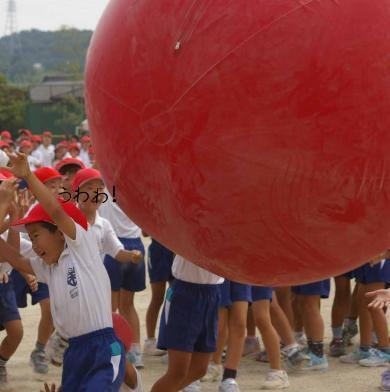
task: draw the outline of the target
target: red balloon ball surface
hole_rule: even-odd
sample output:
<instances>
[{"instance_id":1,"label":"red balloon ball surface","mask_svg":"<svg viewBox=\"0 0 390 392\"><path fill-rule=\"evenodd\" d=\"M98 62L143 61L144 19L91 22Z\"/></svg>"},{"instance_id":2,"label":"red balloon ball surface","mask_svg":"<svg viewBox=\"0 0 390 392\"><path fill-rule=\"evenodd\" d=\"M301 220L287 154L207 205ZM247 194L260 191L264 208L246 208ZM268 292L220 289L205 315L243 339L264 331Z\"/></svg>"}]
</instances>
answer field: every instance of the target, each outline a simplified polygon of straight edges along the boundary
<instances>
[{"instance_id":1,"label":"red balloon ball surface","mask_svg":"<svg viewBox=\"0 0 390 392\"><path fill-rule=\"evenodd\" d=\"M314 281L353 269L390 245L389 171L390 167L390 0L295 1L199 0L116 0L110 2L93 37L87 58L86 99L89 122L98 162L109 189L115 187L117 201L127 214L148 233L179 254L211 271L233 280L268 285L283 285Z\"/></svg>"},{"instance_id":2,"label":"red balloon ball surface","mask_svg":"<svg viewBox=\"0 0 390 392\"><path fill-rule=\"evenodd\" d=\"M112 313L113 323L113 328L115 332L115 333L124 346L127 353L129 351L132 343L132 330L130 325L125 318L121 315L117 313Z\"/></svg>"}]
</instances>

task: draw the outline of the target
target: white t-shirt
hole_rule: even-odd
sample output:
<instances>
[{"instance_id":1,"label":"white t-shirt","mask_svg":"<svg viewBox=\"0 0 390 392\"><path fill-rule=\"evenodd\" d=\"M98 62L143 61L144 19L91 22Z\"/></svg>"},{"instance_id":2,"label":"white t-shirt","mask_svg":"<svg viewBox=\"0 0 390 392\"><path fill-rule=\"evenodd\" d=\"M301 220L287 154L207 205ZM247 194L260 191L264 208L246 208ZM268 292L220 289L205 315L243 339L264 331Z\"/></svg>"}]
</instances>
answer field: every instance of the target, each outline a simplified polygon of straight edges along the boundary
<instances>
[{"instance_id":1,"label":"white t-shirt","mask_svg":"<svg viewBox=\"0 0 390 392\"><path fill-rule=\"evenodd\" d=\"M106 254L113 258L117 255L119 251L124 249L123 244L119 240L115 233L115 232L110 223L107 219L103 218L96 212L95 222L91 225L89 225L89 229L95 237L95 239L99 247L100 253L102 260Z\"/></svg>"},{"instance_id":2,"label":"white t-shirt","mask_svg":"<svg viewBox=\"0 0 390 392\"><path fill-rule=\"evenodd\" d=\"M30 154L27 158L31 171L35 171L36 170L43 165L40 159L35 156L31 155Z\"/></svg>"},{"instance_id":3,"label":"white t-shirt","mask_svg":"<svg viewBox=\"0 0 390 392\"><path fill-rule=\"evenodd\" d=\"M99 211L100 215L106 219L111 223L114 230L117 236L121 238L137 238L141 237L141 229L133 222L126 215L115 202L114 203L106 188L105 192L108 196L108 200L99 207Z\"/></svg>"},{"instance_id":4,"label":"white t-shirt","mask_svg":"<svg viewBox=\"0 0 390 392\"><path fill-rule=\"evenodd\" d=\"M182 256L176 255L173 262L172 269L172 273L175 278L183 281L192 283L201 284L222 284L225 279L202 268L183 258Z\"/></svg>"},{"instance_id":5,"label":"white t-shirt","mask_svg":"<svg viewBox=\"0 0 390 392\"><path fill-rule=\"evenodd\" d=\"M86 150L81 149L80 151L79 158L85 165L87 167L91 167L91 163L89 157L88 151Z\"/></svg>"},{"instance_id":6,"label":"white t-shirt","mask_svg":"<svg viewBox=\"0 0 390 392\"><path fill-rule=\"evenodd\" d=\"M77 239L73 240L64 234L66 244L57 264L49 266L38 257L30 258L31 264L38 281L48 284L50 295L50 306L54 324L60 335L67 339L112 326L111 297L111 288L109 278L101 258L99 248L94 235L91 231L86 231L75 222Z\"/></svg>"},{"instance_id":7,"label":"white t-shirt","mask_svg":"<svg viewBox=\"0 0 390 392\"><path fill-rule=\"evenodd\" d=\"M5 263L0 263L0 274L6 273L10 274L12 270L12 266L8 263L4 262ZM8 230L5 231L5 232L0 235L1 238L5 241L7 241L8 235Z\"/></svg>"},{"instance_id":8,"label":"white t-shirt","mask_svg":"<svg viewBox=\"0 0 390 392\"><path fill-rule=\"evenodd\" d=\"M47 148L42 144L37 148L37 150L41 155L42 159L42 166L48 167L52 167L54 159L55 153L54 154L55 149L54 145L50 144Z\"/></svg>"}]
</instances>

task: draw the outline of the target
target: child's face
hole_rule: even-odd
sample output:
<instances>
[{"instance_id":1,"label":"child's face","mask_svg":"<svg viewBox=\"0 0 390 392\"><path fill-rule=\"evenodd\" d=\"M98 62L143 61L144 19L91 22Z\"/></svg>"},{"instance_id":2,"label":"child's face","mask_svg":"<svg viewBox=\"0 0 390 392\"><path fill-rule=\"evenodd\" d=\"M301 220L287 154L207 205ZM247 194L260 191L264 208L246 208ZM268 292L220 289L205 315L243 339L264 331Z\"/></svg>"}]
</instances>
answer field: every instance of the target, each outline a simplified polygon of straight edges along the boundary
<instances>
[{"instance_id":1,"label":"child's face","mask_svg":"<svg viewBox=\"0 0 390 392\"><path fill-rule=\"evenodd\" d=\"M42 138L42 142L45 147L49 146L50 145L52 141L51 137L47 136L43 136Z\"/></svg>"},{"instance_id":2,"label":"child's face","mask_svg":"<svg viewBox=\"0 0 390 392\"><path fill-rule=\"evenodd\" d=\"M88 182L80 188L80 195L78 203L81 210L85 210L92 211L96 211L105 199L103 193L105 189L103 181L98 179L88 181ZM86 192L89 196L85 202L86 196L81 192ZM97 192L102 195L97 198Z\"/></svg>"},{"instance_id":3,"label":"child's face","mask_svg":"<svg viewBox=\"0 0 390 392\"><path fill-rule=\"evenodd\" d=\"M72 189L72 185L73 179L76 174L80 169L80 167L76 165L68 165L61 169L60 171L62 175L62 185L65 189L69 191Z\"/></svg>"},{"instance_id":4,"label":"child's face","mask_svg":"<svg viewBox=\"0 0 390 392\"><path fill-rule=\"evenodd\" d=\"M51 232L45 227L41 223L37 222L26 225L26 229L32 243L32 247L34 251L46 264L51 265L57 263L64 248L65 244L65 240L63 235L61 231L57 230L55 232Z\"/></svg>"},{"instance_id":5,"label":"child's face","mask_svg":"<svg viewBox=\"0 0 390 392\"><path fill-rule=\"evenodd\" d=\"M70 155L74 158L77 158L79 154L79 150L75 149L70 149L69 151Z\"/></svg>"},{"instance_id":6,"label":"child's face","mask_svg":"<svg viewBox=\"0 0 390 392\"><path fill-rule=\"evenodd\" d=\"M56 178L45 182L45 186L57 197L62 191L62 179L60 178Z\"/></svg>"}]
</instances>

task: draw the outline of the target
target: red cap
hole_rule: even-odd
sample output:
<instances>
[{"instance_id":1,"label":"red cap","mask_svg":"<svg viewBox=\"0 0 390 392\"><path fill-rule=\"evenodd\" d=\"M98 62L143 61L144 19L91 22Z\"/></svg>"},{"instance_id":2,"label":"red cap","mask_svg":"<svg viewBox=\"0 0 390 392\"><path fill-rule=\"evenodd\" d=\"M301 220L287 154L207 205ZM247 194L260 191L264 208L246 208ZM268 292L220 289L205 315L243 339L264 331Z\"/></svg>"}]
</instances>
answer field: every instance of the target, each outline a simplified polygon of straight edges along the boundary
<instances>
[{"instance_id":1,"label":"red cap","mask_svg":"<svg viewBox=\"0 0 390 392\"><path fill-rule=\"evenodd\" d=\"M72 191L76 193L77 189L89 182L96 179L103 180L99 171L95 169L91 168L86 168L78 171L73 179L72 186Z\"/></svg>"},{"instance_id":2,"label":"red cap","mask_svg":"<svg viewBox=\"0 0 390 392\"><path fill-rule=\"evenodd\" d=\"M12 227L16 230L22 232L26 231L25 225L27 224L41 222L47 222L56 225L52 219L45 211L39 203L36 206L32 208L28 215L24 218L12 224ZM88 224L86 219L81 210L76 207L72 202L65 202L61 199L57 199L63 209L72 219L86 230L87 230Z\"/></svg>"},{"instance_id":3,"label":"red cap","mask_svg":"<svg viewBox=\"0 0 390 392\"><path fill-rule=\"evenodd\" d=\"M27 147L32 147L32 143L28 140L23 140L20 144L21 149L22 148Z\"/></svg>"},{"instance_id":4,"label":"red cap","mask_svg":"<svg viewBox=\"0 0 390 392\"><path fill-rule=\"evenodd\" d=\"M42 136L51 137L52 137L52 132L50 131L46 131L44 132L43 132Z\"/></svg>"},{"instance_id":5,"label":"red cap","mask_svg":"<svg viewBox=\"0 0 390 392\"><path fill-rule=\"evenodd\" d=\"M1 137L4 139L12 139L11 133L7 130L5 130L1 132Z\"/></svg>"},{"instance_id":6,"label":"red cap","mask_svg":"<svg viewBox=\"0 0 390 392\"><path fill-rule=\"evenodd\" d=\"M40 181L44 184L48 181L50 180L57 179L61 179L62 177L60 173L58 171L53 168L49 167L42 167L34 171L34 173Z\"/></svg>"},{"instance_id":7,"label":"red cap","mask_svg":"<svg viewBox=\"0 0 390 392\"><path fill-rule=\"evenodd\" d=\"M63 148L67 149L68 147L68 143L66 141L62 141L60 142L55 146L55 150L60 149L58 148Z\"/></svg>"},{"instance_id":8,"label":"red cap","mask_svg":"<svg viewBox=\"0 0 390 392\"><path fill-rule=\"evenodd\" d=\"M6 141L1 141L0 139L0 149L4 148L9 147L9 143L5 142Z\"/></svg>"},{"instance_id":9,"label":"red cap","mask_svg":"<svg viewBox=\"0 0 390 392\"><path fill-rule=\"evenodd\" d=\"M77 165L81 168L79 169L84 169L85 167L84 163L80 160L76 158L66 158L62 160L55 165L55 169L60 172L63 167L69 165Z\"/></svg>"},{"instance_id":10,"label":"red cap","mask_svg":"<svg viewBox=\"0 0 390 392\"><path fill-rule=\"evenodd\" d=\"M42 141L41 136L37 135L32 135L31 137L31 141L34 142L36 142L41 143Z\"/></svg>"},{"instance_id":11,"label":"red cap","mask_svg":"<svg viewBox=\"0 0 390 392\"><path fill-rule=\"evenodd\" d=\"M86 135L81 138L81 142L84 143L91 142L91 140L90 136Z\"/></svg>"},{"instance_id":12,"label":"red cap","mask_svg":"<svg viewBox=\"0 0 390 392\"><path fill-rule=\"evenodd\" d=\"M20 129L20 131L19 132L24 135L30 137L32 136L32 134L30 130L24 129Z\"/></svg>"},{"instance_id":13,"label":"red cap","mask_svg":"<svg viewBox=\"0 0 390 392\"><path fill-rule=\"evenodd\" d=\"M80 148L77 143L71 143L68 147L68 149L69 151L73 149L78 149L76 150L80 151Z\"/></svg>"},{"instance_id":14,"label":"red cap","mask_svg":"<svg viewBox=\"0 0 390 392\"><path fill-rule=\"evenodd\" d=\"M3 167L1 167L0 170L0 181L6 180L14 177L13 173L11 172L7 169Z\"/></svg>"}]
</instances>

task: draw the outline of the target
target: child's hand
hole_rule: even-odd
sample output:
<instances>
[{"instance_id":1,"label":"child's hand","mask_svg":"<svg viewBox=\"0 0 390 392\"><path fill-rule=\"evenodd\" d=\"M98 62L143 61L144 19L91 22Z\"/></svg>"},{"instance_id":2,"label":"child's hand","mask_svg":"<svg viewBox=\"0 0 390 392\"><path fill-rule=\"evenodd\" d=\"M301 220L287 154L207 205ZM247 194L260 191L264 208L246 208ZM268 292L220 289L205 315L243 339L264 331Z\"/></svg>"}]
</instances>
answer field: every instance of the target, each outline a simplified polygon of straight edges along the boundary
<instances>
[{"instance_id":1,"label":"child's hand","mask_svg":"<svg viewBox=\"0 0 390 392\"><path fill-rule=\"evenodd\" d=\"M135 264L137 264L142 261L143 257L142 253L140 251L136 250L132 250L130 251L131 255L131 262Z\"/></svg>"},{"instance_id":2,"label":"child's hand","mask_svg":"<svg viewBox=\"0 0 390 392\"><path fill-rule=\"evenodd\" d=\"M24 277L32 292L36 292L38 289L38 282L35 276L34 275L26 274L25 273Z\"/></svg>"},{"instance_id":3,"label":"child's hand","mask_svg":"<svg viewBox=\"0 0 390 392\"><path fill-rule=\"evenodd\" d=\"M15 176L20 178L24 178L28 177L31 173L31 172L27 158L27 155L26 155L22 153L16 152L12 154L6 153L9 158L10 162L12 166L8 168Z\"/></svg>"},{"instance_id":4,"label":"child's hand","mask_svg":"<svg viewBox=\"0 0 390 392\"><path fill-rule=\"evenodd\" d=\"M0 185L0 198L1 202L6 204L9 205L15 199L17 187L18 187L16 179L10 179L8 180L4 180Z\"/></svg>"},{"instance_id":5,"label":"child's hand","mask_svg":"<svg viewBox=\"0 0 390 392\"><path fill-rule=\"evenodd\" d=\"M5 284L7 284L9 281L9 277L8 273L4 273L0 274L0 283Z\"/></svg>"},{"instance_id":6,"label":"child's hand","mask_svg":"<svg viewBox=\"0 0 390 392\"><path fill-rule=\"evenodd\" d=\"M366 297L374 299L369 303L368 307L372 308L381 309L390 305L390 290L386 289L382 289L366 293Z\"/></svg>"}]
</instances>

